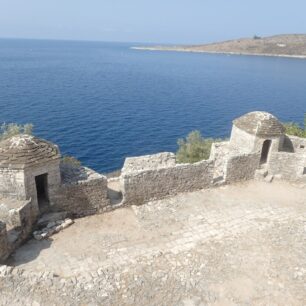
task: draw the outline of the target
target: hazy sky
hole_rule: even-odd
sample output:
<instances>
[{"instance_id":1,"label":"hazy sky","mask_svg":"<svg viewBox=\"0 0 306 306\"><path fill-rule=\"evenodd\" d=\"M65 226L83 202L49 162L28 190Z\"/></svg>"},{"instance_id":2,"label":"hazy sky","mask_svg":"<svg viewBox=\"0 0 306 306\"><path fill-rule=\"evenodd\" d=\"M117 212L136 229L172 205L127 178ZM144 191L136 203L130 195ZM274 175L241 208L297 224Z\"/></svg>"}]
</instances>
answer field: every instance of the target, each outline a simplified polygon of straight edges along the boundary
<instances>
[{"instance_id":1,"label":"hazy sky","mask_svg":"<svg viewBox=\"0 0 306 306\"><path fill-rule=\"evenodd\" d=\"M169 43L198 43L250 36L256 34L261 36L283 33L306 33L306 0L150 0L13 0L0 0L0 37L64 39L142 42Z\"/></svg>"}]
</instances>

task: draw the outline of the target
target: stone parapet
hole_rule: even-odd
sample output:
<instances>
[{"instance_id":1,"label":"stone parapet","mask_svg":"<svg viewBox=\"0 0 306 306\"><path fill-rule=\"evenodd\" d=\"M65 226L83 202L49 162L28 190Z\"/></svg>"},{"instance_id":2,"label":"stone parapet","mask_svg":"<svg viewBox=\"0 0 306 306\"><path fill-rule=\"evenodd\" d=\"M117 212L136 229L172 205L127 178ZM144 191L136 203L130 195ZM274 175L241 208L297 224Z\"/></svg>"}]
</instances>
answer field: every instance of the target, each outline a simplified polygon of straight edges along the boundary
<instances>
[{"instance_id":1,"label":"stone parapet","mask_svg":"<svg viewBox=\"0 0 306 306\"><path fill-rule=\"evenodd\" d=\"M214 163L211 159L206 161L202 161L194 164L178 164L174 166L159 169L139 171L131 172L127 174L123 174L120 179L123 193L123 203L126 205L132 205L144 203L154 199L160 199L180 193L193 191L213 186Z\"/></svg>"}]
</instances>

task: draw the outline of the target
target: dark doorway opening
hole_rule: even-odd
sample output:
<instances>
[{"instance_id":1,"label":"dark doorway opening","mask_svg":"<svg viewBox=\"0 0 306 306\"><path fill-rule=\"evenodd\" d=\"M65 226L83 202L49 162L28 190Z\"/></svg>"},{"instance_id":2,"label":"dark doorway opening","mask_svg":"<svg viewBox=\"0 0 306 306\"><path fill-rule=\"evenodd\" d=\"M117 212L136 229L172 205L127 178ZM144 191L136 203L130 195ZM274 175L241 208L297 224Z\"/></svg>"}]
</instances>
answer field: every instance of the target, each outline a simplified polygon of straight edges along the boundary
<instances>
[{"instance_id":1,"label":"dark doorway opening","mask_svg":"<svg viewBox=\"0 0 306 306\"><path fill-rule=\"evenodd\" d=\"M41 213L45 212L48 208L49 207L48 188L48 175L46 174L41 174L43 175L36 176L35 179L37 194L38 205Z\"/></svg>"},{"instance_id":2,"label":"dark doorway opening","mask_svg":"<svg viewBox=\"0 0 306 306\"><path fill-rule=\"evenodd\" d=\"M263 164L267 163L268 158L271 145L272 141L270 140L265 140L263 144L261 155L261 158L260 163Z\"/></svg>"}]
</instances>

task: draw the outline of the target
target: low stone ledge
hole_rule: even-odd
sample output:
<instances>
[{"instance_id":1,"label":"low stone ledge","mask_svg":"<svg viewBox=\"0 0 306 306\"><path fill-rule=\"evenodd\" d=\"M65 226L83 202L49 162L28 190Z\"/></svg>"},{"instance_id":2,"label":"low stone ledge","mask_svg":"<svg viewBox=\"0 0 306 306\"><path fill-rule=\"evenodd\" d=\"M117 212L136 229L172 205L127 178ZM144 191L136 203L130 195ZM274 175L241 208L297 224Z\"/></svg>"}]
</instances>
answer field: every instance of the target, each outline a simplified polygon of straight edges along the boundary
<instances>
[{"instance_id":1,"label":"low stone ledge","mask_svg":"<svg viewBox=\"0 0 306 306\"><path fill-rule=\"evenodd\" d=\"M65 220L51 221L53 222L48 223L46 227L40 230L35 231L33 234L34 239L39 240L46 239L70 226L75 222L67 217Z\"/></svg>"}]
</instances>

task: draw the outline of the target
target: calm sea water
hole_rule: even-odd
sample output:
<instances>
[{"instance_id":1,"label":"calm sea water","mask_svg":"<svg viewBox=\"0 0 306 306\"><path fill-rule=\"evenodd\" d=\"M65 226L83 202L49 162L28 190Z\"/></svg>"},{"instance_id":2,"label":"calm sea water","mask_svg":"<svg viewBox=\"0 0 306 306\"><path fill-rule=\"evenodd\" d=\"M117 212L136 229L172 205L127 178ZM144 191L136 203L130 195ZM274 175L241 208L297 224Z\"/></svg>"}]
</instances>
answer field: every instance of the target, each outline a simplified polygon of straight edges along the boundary
<instances>
[{"instance_id":1,"label":"calm sea water","mask_svg":"<svg viewBox=\"0 0 306 306\"><path fill-rule=\"evenodd\" d=\"M184 136L193 129L199 129L204 136L229 137L231 122L235 117L253 110L265 110L273 113L285 121L303 121L303 114L306 110L306 60L278 58L140 51L132 50L128 44L85 42L38 41L30 40L0 40L0 122L34 123L35 127L35 134L59 144L63 154L74 155L85 164L101 172L108 172L121 167L125 157L154 153L162 151L175 151L177 139Z\"/></svg>"}]
</instances>

